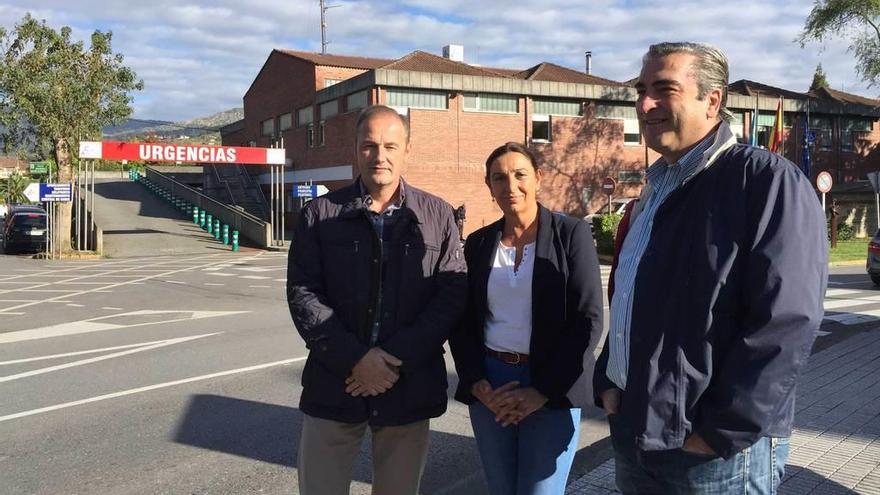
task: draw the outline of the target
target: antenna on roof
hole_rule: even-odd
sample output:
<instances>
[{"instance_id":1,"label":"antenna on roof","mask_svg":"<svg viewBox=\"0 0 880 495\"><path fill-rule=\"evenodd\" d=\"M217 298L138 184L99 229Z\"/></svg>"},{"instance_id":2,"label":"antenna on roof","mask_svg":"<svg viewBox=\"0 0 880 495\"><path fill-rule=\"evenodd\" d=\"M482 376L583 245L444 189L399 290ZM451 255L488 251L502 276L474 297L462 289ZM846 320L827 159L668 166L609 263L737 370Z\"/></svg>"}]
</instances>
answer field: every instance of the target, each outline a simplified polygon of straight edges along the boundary
<instances>
[{"instance_id":1,"label":"antenna on roof","mask_svg":"<svg viewBox=\"0 0 880 495\"><path fill-rule=\"evenodd\" d=\"M338 5L326 5L324 0L319 0L320 7L321 13L321 43L322 47L321 51L322 55L327 53L326 47L330 42L326 40L326 28L327 26L325 12L331 8L341 7Z\"/></svg>"}]
</instances>

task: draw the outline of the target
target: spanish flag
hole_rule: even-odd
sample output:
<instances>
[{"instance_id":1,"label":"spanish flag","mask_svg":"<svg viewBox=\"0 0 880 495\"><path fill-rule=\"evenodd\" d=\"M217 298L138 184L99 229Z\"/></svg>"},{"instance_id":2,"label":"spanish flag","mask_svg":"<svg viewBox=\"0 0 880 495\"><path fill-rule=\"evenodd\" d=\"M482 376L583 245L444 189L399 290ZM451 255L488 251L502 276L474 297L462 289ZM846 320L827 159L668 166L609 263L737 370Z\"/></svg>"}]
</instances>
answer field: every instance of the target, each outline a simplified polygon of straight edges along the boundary
<instances>
[{"instance_id":1,"label":"spanish flag","mask_svg":"<svg viewBox=\"0 0 880 495\"><path fill-rule=\"evenodd\" d=\"M783 99L780 97L777 108L774 125L771 131L769 140L768 147L771 152L782 153L783 133L784 126L783 117Z\"/></svg>"}]
</instances>

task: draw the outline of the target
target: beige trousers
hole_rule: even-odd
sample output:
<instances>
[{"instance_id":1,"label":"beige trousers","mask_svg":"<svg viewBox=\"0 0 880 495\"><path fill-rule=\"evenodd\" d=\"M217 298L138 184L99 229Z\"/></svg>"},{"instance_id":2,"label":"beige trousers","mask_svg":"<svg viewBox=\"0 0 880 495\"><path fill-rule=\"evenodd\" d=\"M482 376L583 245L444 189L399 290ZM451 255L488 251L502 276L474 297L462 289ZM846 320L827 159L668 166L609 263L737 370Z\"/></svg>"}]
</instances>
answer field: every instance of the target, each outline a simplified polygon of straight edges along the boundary
<instances>
[{"instance_id":1,"label":"beige trousers","mask_svg":"<svg viewBox=\"0 0 880 495\"><path fill-rule=\"evenodd\" d=\"M304 415L298 454L298 470L300 495L348 495L354 463L369 423L348 424ZM371 427L372 439L373 477L372 495L417 495L426 461L429 429L428 419L404 425L385 427Z\"/></svg>"}]
</instances>

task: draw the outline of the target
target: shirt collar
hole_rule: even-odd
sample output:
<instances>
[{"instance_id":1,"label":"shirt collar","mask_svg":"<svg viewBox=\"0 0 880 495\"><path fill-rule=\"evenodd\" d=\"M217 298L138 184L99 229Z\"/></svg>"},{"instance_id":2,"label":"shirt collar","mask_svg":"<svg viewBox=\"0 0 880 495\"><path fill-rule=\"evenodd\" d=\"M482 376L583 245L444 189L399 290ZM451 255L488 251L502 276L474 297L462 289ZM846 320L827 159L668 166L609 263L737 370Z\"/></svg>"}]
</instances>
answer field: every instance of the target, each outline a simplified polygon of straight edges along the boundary
<instances>
[{"instance_id":1,"label":"shirt collar","mask_svg":"<svg viewBox=\"0 0 880 495\"><path fill-rule=\"evenodd\" d=\"M647 169L646 174L648 182L653 183L667 171L670 167L676 167L680 169L681 177L685 179L689 178L703 168L701 165L705 165L705 159L704 155L712 146L715 142L720 130L726 125L723 121L716 129L712 131L676 162L672 164L668 164L664 158L660 158Z\"/></svg>"},{"instance_id":2,"label":"shirt collar","mask_svg":"<svg viewBox=\"0 0 880 495\"><path fill-rule=\"evenodd\" d=\"M405 198L405 185L403 180L401 177L399 184L397 199L393 204L389 205L383 213L389 213L389 214L395 210L402 208ZM372 205L373 199L367 190L361 178L358 179L358 184L360 195L363 201L364 206L369 210L370 206Z\"/></svg>"}]
</instances>

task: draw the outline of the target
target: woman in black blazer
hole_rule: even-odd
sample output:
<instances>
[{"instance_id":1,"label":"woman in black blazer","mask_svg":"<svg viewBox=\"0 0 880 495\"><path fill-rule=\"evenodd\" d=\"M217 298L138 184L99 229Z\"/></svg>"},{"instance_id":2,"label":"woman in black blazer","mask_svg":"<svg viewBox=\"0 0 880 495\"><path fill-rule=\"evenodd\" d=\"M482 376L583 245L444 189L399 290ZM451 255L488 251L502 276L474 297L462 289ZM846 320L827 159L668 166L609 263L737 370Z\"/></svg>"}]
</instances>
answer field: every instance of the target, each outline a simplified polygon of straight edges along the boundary
<instances>
[{"instance_id":1,"label":"woman in black blazer","mask_svg":"<svg viewBox=\"0 0 880 495\"><path fill-rule=\"evenodd\" d=\"M602 326L602 288L596 252L588 224L578 219L550 212L536 201L543 174L532 152L518 143L508 143L494 150L486 162L486 183L504 218L469 235L465 247L469 281L469 303L466 315L450 341L459 378L456 399L469 405L471 420L490 491L493 495L562 495L578 441L580 409L573 407L568 393L583 372L584 355L592 333Z\"/></svg>"}]
</instances>

